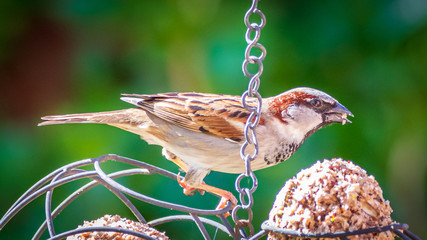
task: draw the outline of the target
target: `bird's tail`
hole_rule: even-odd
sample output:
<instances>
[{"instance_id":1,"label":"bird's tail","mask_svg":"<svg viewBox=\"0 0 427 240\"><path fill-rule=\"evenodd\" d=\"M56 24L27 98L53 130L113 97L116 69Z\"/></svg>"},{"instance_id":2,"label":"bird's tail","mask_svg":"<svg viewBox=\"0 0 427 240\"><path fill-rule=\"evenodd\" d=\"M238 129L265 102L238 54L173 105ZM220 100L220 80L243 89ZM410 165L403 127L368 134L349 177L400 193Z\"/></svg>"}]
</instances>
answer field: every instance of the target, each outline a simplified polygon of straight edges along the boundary
<instances>
[{"instance_id":1,"label":"bird's tail","mask_svg":"<svg viewBox=\"0 0 427 240\"><path fill-rule=\"evenodd\" d=\"M131 108L133 109L128 109L113 111L102 112L90 113L81 113L75 114L57 115L45 116L41 118L44 122L39 123L38 126L52 125L57 124L80 123L99 123L113 125L130 124L132 125L141 123L141 121L144 121L146 115L143 110L139 109Z\"/></svg>"}]
</instances>

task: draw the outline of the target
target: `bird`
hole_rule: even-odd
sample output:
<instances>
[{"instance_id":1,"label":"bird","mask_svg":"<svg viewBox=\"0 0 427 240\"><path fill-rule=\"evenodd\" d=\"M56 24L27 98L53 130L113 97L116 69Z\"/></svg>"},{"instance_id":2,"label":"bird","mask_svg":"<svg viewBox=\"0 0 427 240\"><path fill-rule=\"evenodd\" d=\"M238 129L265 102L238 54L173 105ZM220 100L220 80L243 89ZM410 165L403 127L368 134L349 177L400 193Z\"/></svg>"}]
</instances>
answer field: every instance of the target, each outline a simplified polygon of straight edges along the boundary
<instances>
[{"instance_id":1,"label":"bird","mask_svg":"<svg viewBox=\"0 0 427 240\"><path fill-rule=\"evenodd\" d=\"M223 208L229 200L234 207L238 200L228 191L206 184L203 180L210 171L215 171L227 173L242 173L246 171L245 165L240 155L240 148L245 141L244 128L251 111L243 107L240 96L207 93L187 92L171 92L154 94L122 94L121 100L137 107L113 111L45 116L37 126L71 123L97 123L111 125L138 135L149 144L159 145L163 147L162 154L187 174L182 181L178 174L178 183L183 187L185 195L191 195L198 191L202 194L206 191L221 196L221 201L217 208ZM322 127L336 123L351 123L347 116L355 117L352 113L335 99L323 91L307 87L297 87L272 97L262 98L260 119L255 130L259 146L258 153L255 159L251 161L251 167L254 171L276 165L290 158L299 148L307 138ZM247 104L252 107L257 106L257 97L247 97Z\"/></svg>"}]
</instances>

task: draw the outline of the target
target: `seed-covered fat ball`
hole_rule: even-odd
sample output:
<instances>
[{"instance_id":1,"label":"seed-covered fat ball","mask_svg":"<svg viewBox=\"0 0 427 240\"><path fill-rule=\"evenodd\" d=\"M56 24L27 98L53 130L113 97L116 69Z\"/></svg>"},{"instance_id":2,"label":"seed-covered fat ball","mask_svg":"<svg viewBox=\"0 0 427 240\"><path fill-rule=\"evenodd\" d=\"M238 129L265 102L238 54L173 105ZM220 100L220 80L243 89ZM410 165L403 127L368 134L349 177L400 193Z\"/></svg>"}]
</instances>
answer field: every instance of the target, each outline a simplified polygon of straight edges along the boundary
<instances>
[{"instance_id":1,"label":"seed-covered fat ball","mask_svg":"<svg viewBox=\"0 0 427 240\"><path fill-rule=\"evenodd\" d=\"M383 193L378 183L372 175L367 175L365 170L349 161L345 161L341 159L331 159L317 162L309 168L302 170L293 178L287 181L285 185L278 194L269 215L269 225L283 229L294 230L304 233L317 233L315 234L351 231L392 224L393 220L390 215L392 210L388 201L383 199ZM349 236L348 239L394 239L392 232L383 232ZM293 239L295 238L271 232L268 239Z\"/></svg>"},{"instance_id":2,"label":"seed-covered fat ball","mask_svg":"<svg viewBox=\"0 0 427 240\"><path fill-rule=\"evenodd\" d=\"M98 227L114 227L126 229L142 233L156 239L162 240L166 240L170 239L163 233L145 224L138 222L133 221L116 215L106 215L98 219L91 221L84 221L84 224L77 228ZM67 237L67 240L140 240L141 238L128 234L121 233L117 232L86 232Z\"/></svg>"}]
</instances>

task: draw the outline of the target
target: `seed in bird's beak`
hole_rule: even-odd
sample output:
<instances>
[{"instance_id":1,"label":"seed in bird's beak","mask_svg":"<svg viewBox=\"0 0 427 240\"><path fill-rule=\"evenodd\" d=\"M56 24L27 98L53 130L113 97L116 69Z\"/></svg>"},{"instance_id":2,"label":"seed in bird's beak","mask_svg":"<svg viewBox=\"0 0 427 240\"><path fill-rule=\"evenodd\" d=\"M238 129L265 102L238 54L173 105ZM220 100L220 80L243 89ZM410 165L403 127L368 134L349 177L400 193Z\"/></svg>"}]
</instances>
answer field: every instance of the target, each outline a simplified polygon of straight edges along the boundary
<instances>
[{"instance_id":1,"label":"seed in bird's beak","mask_svg":"<svg viewBox=\"0 0 427 240\"><path fill-rule=\"evenodd\" d=\"M344 125L347 121L347 113L343 113L342 116L342 125Z\"/></svg>"}]
</instances>

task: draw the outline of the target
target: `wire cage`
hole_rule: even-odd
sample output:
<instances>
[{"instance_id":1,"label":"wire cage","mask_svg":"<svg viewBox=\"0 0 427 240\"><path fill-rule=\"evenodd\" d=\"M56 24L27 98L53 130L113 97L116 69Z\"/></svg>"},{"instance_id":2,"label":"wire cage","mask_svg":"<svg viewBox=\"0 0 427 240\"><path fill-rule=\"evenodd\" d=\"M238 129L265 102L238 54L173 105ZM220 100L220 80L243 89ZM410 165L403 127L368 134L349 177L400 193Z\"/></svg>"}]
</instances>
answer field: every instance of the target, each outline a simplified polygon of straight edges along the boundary
<instances>
[{"instance_id":1,"label":"wire cage","mask_svg":"<svg viewBox=\"0 0 427 240\"><path fill-rule=\"evenodd\" d=\"M137 192L122 185L115 180L122 177L141 174L146 175L159 175L173 179L177 179L177 175L168 171L143 162L132 159L110 154L96 158L77 161L66 165L50 173L35 184L16 201L0 221L0 229L4 228L9 221L28 204L41 196L45 195L45 220L34 234L33 239L40 239L43 233L47 230L51 239L60 239L83 232L108 231L124 233L145 239L154 239L153 237L134 231L121 228L107 227L94 227L73 229L59 234L55 232L54 220L61 212L81 195L98 185L102 185L116 195L134 215L139 222L146 223L153 227L170 222L183 221L191 221L195 223L204 239L212 239L205 227L208 225L226 233L233 239L260 239L270 232L274 232L302 238L338 238L345 239L350 236L369 233L391 231L403 239L420 239L408 230L408 225L398 223L387 226L370 228L351 232L340 232L325 234L306 234L296 231L280 229L270 226L267 220L263 223L260 231L252 235L247 233L244 228L234 223L230 223L225 215L232 210L230 201L225 208L217 210L198 209L156 199ZM184 214L173 215L147 221L141 213L130 200L128 197L162 208L177 210ZM52 199L54 190L64 184L85 178L93 180L71 194L52 210ZM111 160L121 162L137 168L131 168L107 174L101 167L102 163ZM215 221L204 217L216 214L219 220ZM92 165L94 170L84 170L80 168Z\"/></svg>"},{"instance_id":2,"label":"wire cage","mask_svg":"<svg viewBox=\"0 0 427 240\"><path fill-rule=\"evenodd\" d=\"M141 174L148 175L156 174L174 179L176 179L178 175L162 169L139 161L114 155L105 155L98 158L92 159L87 159L68 164L54 171L36 183L15 202L0 221L0 230L4 227L8 221L32 201L45 194L45 210L46 220L34 235L33 239L39 239L46 229L47 229L52 239L59 239L66 236L75 234L83 230L80 229L56 235L55 233L53 221L58 214L83 193L88 191L98 185L103 185L118 197L127 207L132 212L139 222L148 223L132 202L128 199L126 195L130 196L136 199L157 206L190 214L188 215L178 215L154 220L149 222L150 226L154 226L172 221L194 221L197 225L205 238L209 239L207 232L202 223L210 224L226 232L232 232L232 227L223 215L231 209L230 202L224 209L216 210L210 210L198 209L163 201L158 200L132 190L118 183L114 179L122 177ZM52 198L54 189L59 187L67 183L84 178L94 179L91 182L83 186L71 194L54 209L52 211ZM116 172L107 175L102 168L101 163L109 160L112 160L128 164L137 167ZM198 217L201 215L218 215L224 224L219 224L209 219ZM92 165L94 170L84 170L80 168L88 165ZM134 232L134 236L141 236L141 233ZM112 229L122 232L124 229Z\"/></svg>"}]
</instances>

